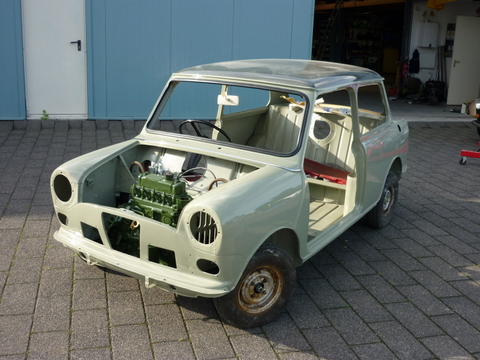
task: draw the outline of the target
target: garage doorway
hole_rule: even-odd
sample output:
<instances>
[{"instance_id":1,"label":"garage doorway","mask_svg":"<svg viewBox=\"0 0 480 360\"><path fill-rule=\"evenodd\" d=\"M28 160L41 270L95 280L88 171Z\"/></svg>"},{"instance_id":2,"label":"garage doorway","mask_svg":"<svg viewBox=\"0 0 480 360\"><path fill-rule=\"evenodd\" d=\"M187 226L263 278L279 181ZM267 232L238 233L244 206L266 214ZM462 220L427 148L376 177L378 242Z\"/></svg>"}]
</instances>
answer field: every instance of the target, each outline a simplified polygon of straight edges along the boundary
<instances>
[{"instance_id":1,"label":"garage doorway","mask_svg":"<svg viewBox=\"0 0 480 360\"><path fill-rule=\"evenodd\" d=\"M352 2L343 2L337 13L335 21L330 34L330 38L323 52L316 48L325 34L325 28L335 11L332 4L316 5L312 55L312 59L324 60L356 65L372 69L384 77L387 87L394 87L398 77L398 63L403 55L405 44L404 24L407 10L406 3L400 0L399 2L386 4L367 6L357 6Z\"/></svg>"}]
</instances>

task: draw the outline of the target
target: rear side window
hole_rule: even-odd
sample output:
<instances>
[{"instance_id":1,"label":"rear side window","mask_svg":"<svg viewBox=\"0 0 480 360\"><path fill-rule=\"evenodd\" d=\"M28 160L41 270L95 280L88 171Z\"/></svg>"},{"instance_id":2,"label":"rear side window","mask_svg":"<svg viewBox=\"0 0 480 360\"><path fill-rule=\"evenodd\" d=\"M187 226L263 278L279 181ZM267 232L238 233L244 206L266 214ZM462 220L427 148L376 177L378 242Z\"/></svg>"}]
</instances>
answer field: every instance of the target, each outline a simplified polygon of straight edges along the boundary
<instances>
[{"instance_id":1,"label":"rear side window","mask_svg":"<svg viewBox=\"0 0 480 360\"><path fill-rule=\"evenodd\" d=\"M313 129L313 137L318 140L327 140L331 135L333 130L332 126L337 120L344 119L346 116L351 117L351 106L350 97L348 91L345 89L323 94L319 97L316 100L314 111L317 115L313 118L315 119Z\"/></svg>"},{"instance_id":2,"label":"rear side window","mask_svg":"<svg viewBox=\"0 0 480 360\"><path fill-rule=\"evenodd\" d=\"M384 100L384 95L383 88L379 85L373 84L371 85L362 86L358 88L358 95L359 117L360 130L362 134L367 132L385 123L386 119L386 110Z\"/></svg>"}]
</instances>

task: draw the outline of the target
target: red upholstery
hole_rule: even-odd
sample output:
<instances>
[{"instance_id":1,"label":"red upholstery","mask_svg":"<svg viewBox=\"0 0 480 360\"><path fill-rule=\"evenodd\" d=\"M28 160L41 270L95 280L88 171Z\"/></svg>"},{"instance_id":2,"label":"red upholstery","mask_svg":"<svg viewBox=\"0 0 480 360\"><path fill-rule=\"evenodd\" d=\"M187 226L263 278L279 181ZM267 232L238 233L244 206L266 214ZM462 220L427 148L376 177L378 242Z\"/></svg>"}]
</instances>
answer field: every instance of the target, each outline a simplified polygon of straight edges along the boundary
<instances>
[{"instance_id":1,"label":"red upholstery","mask_svg":"<svg viewBox=\"0 0 480 360\"><path fill-rule=\"evenodd\" d=\"M309 175L322 178L339 184L346 184L347 177L349 174L349 172L344 170L336 169L326 165L324 165L308 159L304 159L304 171Z\"/></svg>"}]
</instances>

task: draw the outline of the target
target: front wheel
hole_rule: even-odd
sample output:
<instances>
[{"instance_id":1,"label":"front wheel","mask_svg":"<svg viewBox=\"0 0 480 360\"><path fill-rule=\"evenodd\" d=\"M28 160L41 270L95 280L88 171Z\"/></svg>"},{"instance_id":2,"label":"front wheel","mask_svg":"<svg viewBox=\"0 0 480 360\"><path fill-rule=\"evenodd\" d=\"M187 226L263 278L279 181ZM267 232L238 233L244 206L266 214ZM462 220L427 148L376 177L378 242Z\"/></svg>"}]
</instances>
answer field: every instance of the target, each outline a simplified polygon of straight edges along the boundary
<instances>
[{"instance_id":1,"label":"front wheel","mask_svg":"<svg viewBox=\"0 0 480 360\"><path fill-rule=\"evenodd\" d=\"M291 259L285 251L273 245L266 245L259 248L248 264L237 285L234 290L220 298L213 299L216 308L223 321L240 328L247 328L261 326L273 320L282 311L292 295L296 279L295 267Z\"/></svg>"},{"instance_id":2,"label":"front wheel","mask_svg":"<svg viewBox=\"0 0 480 360\"><path fill-rule=\"evenodd\" d=\"M379 201L376 205L367 215L367 221L369 225L375 228L382 228L388 225L393 215L393 212L398 199L398 178L395 173L390 173L387 177L381 197Z\"/></svg>"}]
</instances>

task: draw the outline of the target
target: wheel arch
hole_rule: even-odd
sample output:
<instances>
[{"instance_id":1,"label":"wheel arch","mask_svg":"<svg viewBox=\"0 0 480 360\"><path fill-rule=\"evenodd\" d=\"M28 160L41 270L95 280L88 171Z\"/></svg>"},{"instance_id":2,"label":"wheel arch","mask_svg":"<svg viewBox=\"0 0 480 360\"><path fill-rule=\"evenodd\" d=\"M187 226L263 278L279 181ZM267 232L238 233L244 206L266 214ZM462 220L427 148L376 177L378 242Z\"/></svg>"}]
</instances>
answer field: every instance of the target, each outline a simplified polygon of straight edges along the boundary
<instances>
[{"instance_id":1,"label":"wheel arch","mask_svg":"<svg viewBox=\"0 0 480 360\"><path fill-rule=\"evenodd\" d=\"M286 252L290 256L295 266L300 266L303 262L299 254L299 240L297 234L291 229L287 228L283 228L278 230L269 236L264 243L274 245L280 248Z\"/></svg>"},{"instance_id":2,"label":"wheel arch","mask_svg":"<svg viewBox=\"0 0 480 360\"><path fill-rule=\"evenodd\" d=\"M401 179L403 172L403 166L402 161L398 156L393 162L387 175L388 177L388 173L392 172L395 173L399 181Z\"/></svg>"}]
</instances>

